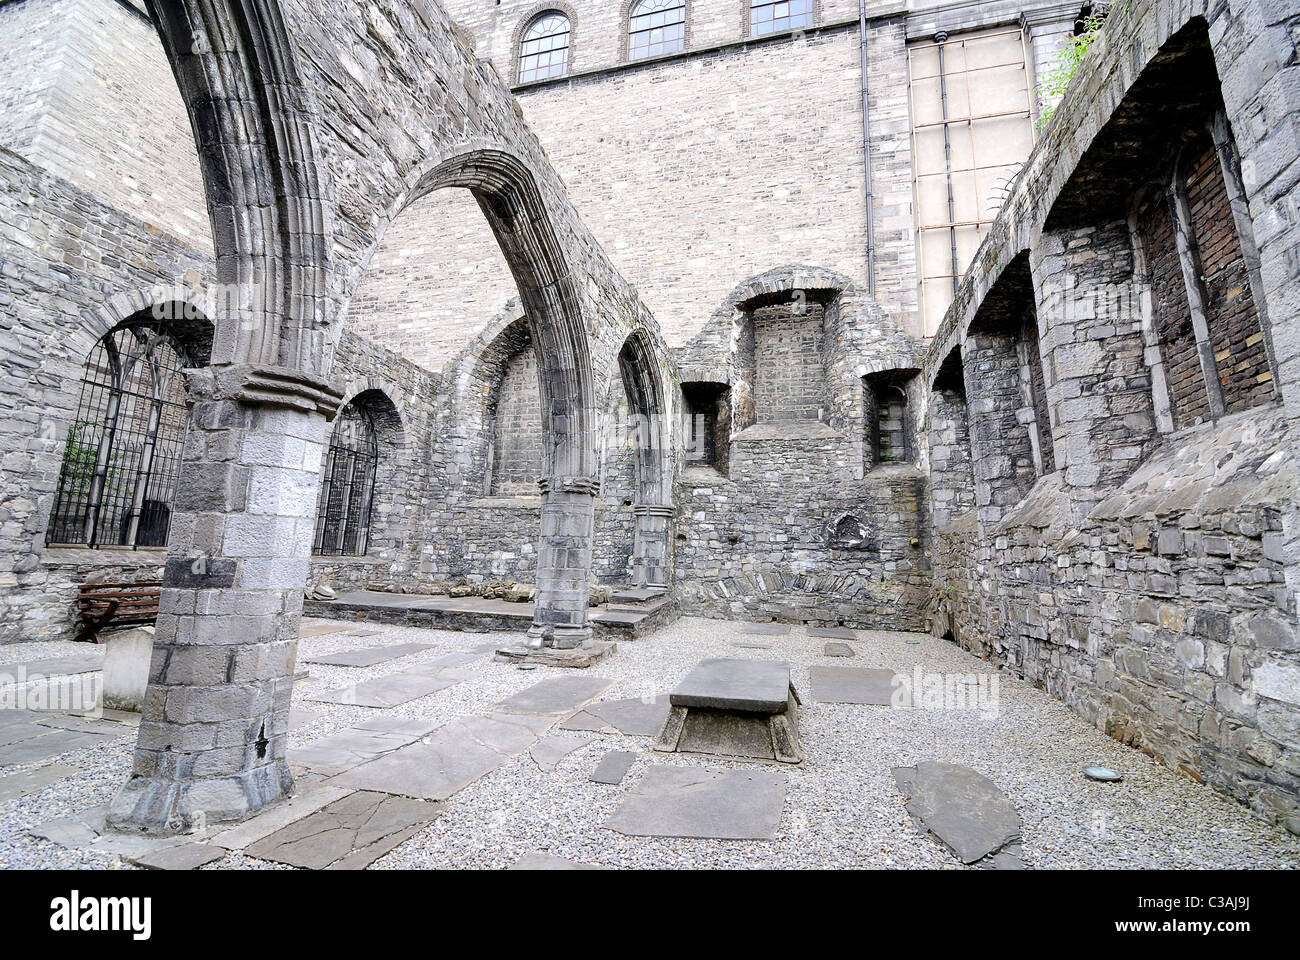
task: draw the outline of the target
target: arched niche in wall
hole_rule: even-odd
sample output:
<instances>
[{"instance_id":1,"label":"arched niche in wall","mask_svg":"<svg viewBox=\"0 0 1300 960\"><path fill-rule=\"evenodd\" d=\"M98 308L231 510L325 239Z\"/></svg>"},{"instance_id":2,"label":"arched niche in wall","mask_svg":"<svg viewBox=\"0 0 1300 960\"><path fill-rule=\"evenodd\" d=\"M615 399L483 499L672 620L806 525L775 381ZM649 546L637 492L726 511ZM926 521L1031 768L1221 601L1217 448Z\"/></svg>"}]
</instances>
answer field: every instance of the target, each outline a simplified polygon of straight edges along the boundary
<instances>
[{"instance_id":1,"label":"arched niche in wall","mask_svg":"<svg viewBox=\"0 0 1300 960\"><path fill-rule=\"evenodd\" d=\"M918 457L918 370L914 368L884 370L868 373L862 377L864 470L893 466L914 465Z\"/></svg>"},{"instance_id":2,"label":"arched niche in wall","mask_svg":"<svg viewBox=\"0 0 1300 960\"><path fill-rule=\"evenodd\" d=\"M738 430L757 424L824 421L828 409L827 342L828 313L839 292L835 290L794 288L760 295L738 304L735 365L738 378L749 387L735 409L735 426Z\"/></svg>"},{"instance_id":3,"label":"arched niche in wall","mask_svg":"<svg viewBox=\"0 0 1300 960\"><path fill-rule=\"evenodd\" d=\"M684 465L687 470L699 469L716 471L724 476L729 475L731 422L732 421L730 384L713 381L694 380L681 382L683 417Z\"/></svg>"},{"instance_id":4,"label":"arched niche in wall","mask_svg":"<svg viewBox=\"0 0 1300 960\"><path fill-rule=\"evenodd\" d=\"M643 331L637 330L628 337L619 353L618 362L630 419L629 437L635 452L635 500L633 506L636 528L632 559L634 584L638 587L667 587L669 581L672 467L669 410L664 388L662 364L657 361L653 343Z\"/></svg>"}]
</instances>

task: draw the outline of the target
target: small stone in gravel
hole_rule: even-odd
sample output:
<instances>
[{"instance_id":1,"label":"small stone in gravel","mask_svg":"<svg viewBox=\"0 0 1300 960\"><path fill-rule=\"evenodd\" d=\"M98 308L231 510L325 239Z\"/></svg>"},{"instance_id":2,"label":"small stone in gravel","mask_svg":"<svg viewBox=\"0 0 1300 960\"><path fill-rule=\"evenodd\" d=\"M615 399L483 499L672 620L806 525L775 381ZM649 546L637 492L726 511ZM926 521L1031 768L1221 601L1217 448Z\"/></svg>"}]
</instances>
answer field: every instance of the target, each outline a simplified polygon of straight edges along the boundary
<instances>
[{"instance_id":1,"label":"small stone in gravel","mask_svg":"<svg viewBox=\"0 0 1300 960\"><path fill-rule=\"evenodd\" d=\"M787 778L783 773L761 770L724 770L693 767L651 766L604 825L610 830L633 836L771 840L775 837L786 798Z\"/></svg>"},{"instance_id":2,"label":"small stone in gravel","mask_svg":"<svg viewBox=\"0 0 1300 960\"><path fill-rule=\"evenodd\" d=\"M851 657L855 656L853 648L846 643L836 642L829 642L824 645L824 655L828 657Z\"/></svg>"},{"instance_id":3,"label":"small stone in gravel","mask_svg":"<svg viewBox=\"0 0 1300 960\"><path fill-rule=\"evenodd\" d=\"M588 778L593 782L610 785L616 785L620 783L635 762L637 754L630 751L611 751L605 755Z\"/></svg>"},{"instance_id":4,"label":"small stone in gravel","mask_svg":"<svg viewBox=\"0 0 1300 960\"><path fill-rule=\"evenodd\" d=\"M127 857L128 861L136 865L147 869L168 870L192 870L224 858L229 853L225 849L208 844L198 843L183 843L175 846L133 857Z\"/></svg>"},{"instance_id":5,"label":"small stone in gravel","mask_svg":"<svg viewBox=\"0 0 1300 960\"><path fill-rule=\"evenodd\" d=\"M1084 774L1091 780L1103 782L1120 782L1123 778L1120 774L1108 768L1095 766L1087 766L1083 768Z\"/></svg>"}]
</instances>

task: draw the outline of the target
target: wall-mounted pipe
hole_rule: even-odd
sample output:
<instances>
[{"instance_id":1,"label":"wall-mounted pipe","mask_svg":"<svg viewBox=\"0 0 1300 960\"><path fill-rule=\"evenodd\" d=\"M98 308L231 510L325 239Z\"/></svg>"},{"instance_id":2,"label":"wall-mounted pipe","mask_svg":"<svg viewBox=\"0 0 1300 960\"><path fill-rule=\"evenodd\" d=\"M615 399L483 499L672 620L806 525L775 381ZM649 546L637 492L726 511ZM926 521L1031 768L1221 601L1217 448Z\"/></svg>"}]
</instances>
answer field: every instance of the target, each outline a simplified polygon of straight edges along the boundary
<instances>
[{"instance_id":1,"label":"wall-mounted pipe","mask_svg":"<svg viewBox=\"0 0 1300 960\"><path fill-rule=\"evenodd\" d=\"M870 145L870 126L866 0L859 0L861 75L861 97L863 132L864 178L865 206L867 241L867 264L866 268L868 292L872 300L876 297L873 178Z\"/></svg>"},{"instance_id":2,"label":"wall-mounted pipe","mask_svg":"<svg viewBox=\"0 0 1300 960\"><path fill-rule=\"evenodd\" d=\"M944 138L948 212L949 220L951 267L953 293L957 293L960 281L959 257L957 248L954 188L952 171L951 146L947 100L944 45L949 37L946 31L939 31L933 37L938 49L938 69L941 99L941 115Z\"/></svg>"}]
</instances>

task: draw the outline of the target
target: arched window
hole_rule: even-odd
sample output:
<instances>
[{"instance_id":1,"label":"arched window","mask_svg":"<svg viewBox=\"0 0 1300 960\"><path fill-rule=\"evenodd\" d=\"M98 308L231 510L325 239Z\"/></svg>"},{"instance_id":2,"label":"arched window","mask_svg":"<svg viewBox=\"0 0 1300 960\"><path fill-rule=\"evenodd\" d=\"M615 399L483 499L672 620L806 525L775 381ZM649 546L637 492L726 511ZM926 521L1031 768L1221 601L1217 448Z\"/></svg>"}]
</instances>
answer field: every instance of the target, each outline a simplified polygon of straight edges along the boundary
<instances>
[{"instance_id":1,"label":"arched window","mask_svg":"<svg viewBox=\"0 0 1300 960\"><path fill-rule=\"evenodd\" d=\"M629 60L636 60L682 51L685 46L685 0L638 0L631 7L629 21Z\"/></svg>"},{"instance_id":2,"label":"arched window","mask_svg":"<svg viewBox=\"0 0 1300 960\"><path fill-rule=\"evenodd\" d=\"M519 73L519 82L523 83L564 76L568 68L571 26L568 18L558 11L551 10L539 14L526 28L521 39Z\"/></svg>"},{"instance_id":3,"label":"arched window","mask_svg":"<svg viewBox=\"0 0 1300 960\"><path fill-rule=\"evenodd\" d=\"M121 326L103 337L93 348L84 371L78 412L68 432L47 538L48 543L81 545L93 548L105 546L148 547L165 545L188 420L182 369L191 365L181 346L160 323L140 322Z\"/></svg>"},{"instance_id":4,"label":"arched window","mask_svg":"<svg viewBox=\"0 0 1300 960\"><path fill-rule=\"evenodd\" d=\"M375 426L370 411L354 401L344 406L338 415L329 446L321 489L313 552L318 555L361 556L367 552L378 452Z\"/></svg>"},{"instance_id":5,"label":"arched window","mask_svg":"<svg viewBox=\"0 0 1300 960\"><path fill-rule=\"evenodd\" d=\"M750 34L754 36L758 36L782 32L812 25L812 0L751 0Z\"/></svg>"}]
</instances>

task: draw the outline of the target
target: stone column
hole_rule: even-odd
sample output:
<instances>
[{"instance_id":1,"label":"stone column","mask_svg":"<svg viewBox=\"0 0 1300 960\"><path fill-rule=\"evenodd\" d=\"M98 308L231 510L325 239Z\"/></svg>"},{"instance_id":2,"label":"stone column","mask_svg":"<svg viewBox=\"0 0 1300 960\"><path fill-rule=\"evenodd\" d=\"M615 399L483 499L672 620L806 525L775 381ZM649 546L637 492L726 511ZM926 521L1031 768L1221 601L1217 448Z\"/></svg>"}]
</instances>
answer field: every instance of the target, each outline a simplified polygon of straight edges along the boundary
<instances>
[{"instance_id":1,"label":"stone column","mask_svg":"<svg viewBox=\"0 0 1300 960\"><path fill-rule=\"evenodd\" d=\"M593 636L587 621L590 574L593 554L595 481L584 477L544 477L539 482L543 499L542 505L534 622L529 634L530 646L572 649L584 646Z\"/></svg>"},{"instance_id":2,"label":"stone column","mask_svg":"<svg viewBox=\"0 0 1300 960\"><path fill-rule=\"evenodd\" d=\"M674 510L671 504L636 504L633 509L636 524L633 556L635 585L639 588L667 588L669 571L670 525Z\"/></svg>"},{"instance_id":3,"label":"stone column","mask_svg":"<svg viewBox=\"0 0 1300 960\"><path fill-rule=\"evenodd\" d=\"M289 370L230 366L189 372L192 407L171 526L153 657L132 775L111 803L108 821L115 829L162 833L186 831L210 823L241 819L288 795L293 787L285 752L299 618L313 535L326 422L341 399L340 392L325 382Z\"/></svg>"}]
</instances>

